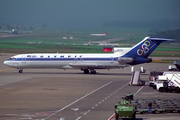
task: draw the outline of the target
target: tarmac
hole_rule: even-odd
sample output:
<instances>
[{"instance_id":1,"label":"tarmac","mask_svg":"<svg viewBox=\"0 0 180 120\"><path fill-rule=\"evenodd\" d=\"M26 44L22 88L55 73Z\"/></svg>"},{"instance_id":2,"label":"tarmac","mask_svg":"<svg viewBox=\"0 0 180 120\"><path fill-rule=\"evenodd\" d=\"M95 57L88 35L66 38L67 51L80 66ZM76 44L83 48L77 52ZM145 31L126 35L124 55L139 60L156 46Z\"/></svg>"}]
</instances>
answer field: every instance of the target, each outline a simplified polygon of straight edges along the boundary
<instances>
[{"instance_id":1,"label":"tarmac","mask_svg":"<svg viewBox=\"0 0 180 120\"><path fill-rule=\"evenodd\" d=\"M7 54L1 53L0 60L0 120L66 120L109 120L114 113L114 106L125 94L130 93L135 95L134 98L137 99L165 99L169 98L176 99L180 99L180 94L176 93L160 93L147 85L145 86L129 86L128 83L131 77L131 68L129 67L122 69L101 70L97 70L97 74L84 74L83 71L71 69L67 70L55 69L25 69L22 73L18 73L17 69L6 67L8 66L3 65L3 61L4 61L11 57L14 54ZM135 70L139 70L139 67L142 66L146 69L146 73L141 74L141 79L146 81L148 85L149 75L150 71L166 71L169 64L163 63L148 63L135 66ZM179 120L180 118L180 113L148 114L136 114L136 120L170 120L168 119ZM126 118L123 120L130 120L130 118ZM121 120L122 118L118 119Z\"/></svg>"}]
</instances>

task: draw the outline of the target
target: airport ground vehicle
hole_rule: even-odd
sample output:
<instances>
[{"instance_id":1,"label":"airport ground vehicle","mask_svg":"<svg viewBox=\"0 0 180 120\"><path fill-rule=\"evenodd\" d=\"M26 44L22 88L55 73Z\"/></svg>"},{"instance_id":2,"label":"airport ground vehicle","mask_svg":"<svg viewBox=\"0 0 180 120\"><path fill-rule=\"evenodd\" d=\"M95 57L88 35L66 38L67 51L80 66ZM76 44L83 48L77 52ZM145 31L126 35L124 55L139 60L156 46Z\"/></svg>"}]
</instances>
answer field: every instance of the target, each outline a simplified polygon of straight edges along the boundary
<instances>
[{"instance_id":1,"label":"airport ground vehicle","mask_svg":"<svg viewBox=\"0 0 180 120\"><path fill-rule=\"evenodd\" d=\"M164 71L163 76L166 76L168 80L165 84L164 82L164 86L165 86L167 90L171 92L174 91L178 93L180 92L180 72L165 72Z\"/></svg>"},{"instance_id":2,"label":"airport ground vehicle","mask_svg":"<svg viewBox=\"0 0 180 120\"><path fill-rule=\"evenodd\" d=\"M131 100L133 100L133 95L131 94L126 94L125 97L123 97L121 102L117 103L115 106L115 120L118 120L119 117L131 117L133 119L137 118L136 117L136 109L134 105L132 105Z\"/></svg>"},{"instance_id":3,"label":"airport ground vehicle","mask_svg":"<svg viewBox=\"0 0 180 120\"><path fill-rule=\"evenodd\" d=\"M163 74L155 77L151 77L152 81L151 79L150 82L149 86L151 86L155 89L156 89L160 92L169 92L167 91L172 92L174 91L178 93L179 91L180 93L180 72L163 72Z\"/></svg>"},{"instance_id":4,"label":"airport ground vehicle","mask_svg":"<svg viewBox=\"0 0 180 120\"><path fill-rule=\"evenodd\" d=\"M168 68L169 71L180 71L180 61L175 61L174 60L173 65L169 65Z\"/></svg>"},{"instance_id":5,"label":"airport ground vehicle","mask_svg":"<svg viewBox=\"0 0 180 120\"><path fill-rule=\"evenodd\" d=\"M179 69L174 65L169 65L168 68L169 71L179 71Z\"/></svg>"},{"instance_id":6,"label":"airport ground vehicle","mask_svg":"<svg viewBox=\"0 0 180 120\"><path fill-rule=\"evenodd\" d=\"M140 67L139 71L134 71L134 67L131 67L131 70L132 74L131 79L129 83L129 85L134 85L138 86L136 85L141 86L145 85L145 81L140 79L140 77L141 73L145 73L147 71L142 67Z\"/></svg>"},{"instance_id":7,"label":"airport ground vehicle","mask_svg":"<svg viewBox=\"0 0 180 120\"><path fill-rule=\"evenodd\" d=\"M163 72L155 71L151 71L150 74L149 81L150 79L149 83L149 87L154 87L152 88L156 89L156 85L155 85L157 81L158 77L158 76L163 74Z\"/></svg>"},{"instance_id":8,"label":"airport ground vehicle","mask_svg":"<svg viewBox=\"0 0 180 120\"><path fill-rule=\"evenodd\" d=\"M173 63L180 72L180 61L174 61Z\"/></svg>"},{"instance_id":9,"label":"airport ground vehicle","mask_svg":"<svg viewBox=\"0 0 180 120\"><path fill-rule=\"evenodd\" d=\"M155 85L156 87L155 88L160 92L168 91L168 82L170 82L166 76L158 76L158 79L156 83L155 81Z\"/></svg>"}]
</instances>

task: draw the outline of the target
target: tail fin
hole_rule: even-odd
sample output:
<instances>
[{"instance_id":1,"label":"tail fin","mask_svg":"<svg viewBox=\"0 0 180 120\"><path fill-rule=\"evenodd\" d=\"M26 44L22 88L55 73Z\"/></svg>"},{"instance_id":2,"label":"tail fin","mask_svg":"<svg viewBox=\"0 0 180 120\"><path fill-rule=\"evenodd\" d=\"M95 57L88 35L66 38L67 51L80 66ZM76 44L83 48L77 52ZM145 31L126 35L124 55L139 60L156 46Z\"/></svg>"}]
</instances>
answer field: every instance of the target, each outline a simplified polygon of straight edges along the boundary
<instances>
[{"instance_id":1,"label":"tail fin","mask_svg":"<svg viewBox=\"0 0 180 120\"><path fill-rule=\"evenodd\" d=\"M174 41L171 39L159 38L155 38L145 37L144 39L133 47L132 48L131 50L124 55L122 56L125 57L142 57L146 58L159 46L162 42L169 41Z\"/></svg>"}]
</instances>

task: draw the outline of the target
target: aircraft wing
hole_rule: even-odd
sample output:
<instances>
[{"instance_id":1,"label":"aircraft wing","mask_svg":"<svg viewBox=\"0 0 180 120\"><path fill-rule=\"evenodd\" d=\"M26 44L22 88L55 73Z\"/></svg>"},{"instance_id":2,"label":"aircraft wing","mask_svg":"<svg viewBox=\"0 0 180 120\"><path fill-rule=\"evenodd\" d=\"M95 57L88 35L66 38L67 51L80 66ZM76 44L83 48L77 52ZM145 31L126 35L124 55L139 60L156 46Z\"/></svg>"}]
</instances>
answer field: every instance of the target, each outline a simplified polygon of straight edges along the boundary
<instances>
[{"instance_id":1,"label":"aircraft wing","mask_svg":"<svg viewBox=\"0 0 180 120\"><path fill-rule=\"evenodd\" d=\"M103 69L108 68L106 69L113 68L121 68L129 66L124 64L122 65L117 65L119 66L110 64L106 65L108 64L104 65L106 64L92 63L69 63L69 67L70 66L74 68L87 69Z\"/></svg>"},{"instance_id":2,"label":"aircraft wing","mask_svg":"<svg viewBox=\"0 0 180 120\"><path fill-rule=\"evenodd\" d=\"M69 63L69 67L70 66L74 68L85 68L83 69L88 68L101 68L104 66L102 64L92 63Z\"/></svg>"}]
</instances>

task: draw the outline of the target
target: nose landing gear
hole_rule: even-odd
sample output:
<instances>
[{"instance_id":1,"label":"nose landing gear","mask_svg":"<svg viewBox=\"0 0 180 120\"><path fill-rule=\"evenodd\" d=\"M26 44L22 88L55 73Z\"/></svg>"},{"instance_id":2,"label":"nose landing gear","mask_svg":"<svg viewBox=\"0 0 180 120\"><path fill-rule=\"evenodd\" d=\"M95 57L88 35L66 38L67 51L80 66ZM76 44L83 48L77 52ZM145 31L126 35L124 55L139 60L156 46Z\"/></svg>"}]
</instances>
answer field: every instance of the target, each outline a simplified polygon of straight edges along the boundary
<instances>
[{"instance_id":1,"label":"nose landing gear","mask_svg":"<svg viewBox=\"0 0 180 120\"><path fill-rule=\"evenodd\" d=\"M23 73L23 69L19 69L19 73Z\"/></svg>"}]
</instances>

